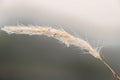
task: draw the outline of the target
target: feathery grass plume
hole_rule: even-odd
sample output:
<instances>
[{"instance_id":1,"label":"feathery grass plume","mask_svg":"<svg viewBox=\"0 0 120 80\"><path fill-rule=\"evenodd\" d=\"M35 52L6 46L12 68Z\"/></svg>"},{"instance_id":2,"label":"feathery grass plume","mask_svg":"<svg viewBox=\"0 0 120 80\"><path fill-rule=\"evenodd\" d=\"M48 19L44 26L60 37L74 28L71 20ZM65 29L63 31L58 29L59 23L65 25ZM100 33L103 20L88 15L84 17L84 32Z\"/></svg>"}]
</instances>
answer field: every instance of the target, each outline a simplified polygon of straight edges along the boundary
<instances>
[{"instance_id":1,"label":"feathery grass plume","mask_svg":"<svg viewBox=\"0 0 120 80\"><path fill-rule=\"evenodd\" d=\"M28 26L30 27L26 26L18 26L20 27L14 26L6 26L0 29L8 33L9 34L15 33L16 34L21 34L36 35L45 35L49 37L52 37L62 42L67 46L69 47L69 45L73 45L79 47L79 48L87 50L90 54L102 62L110 69L116 79L117 78L119 80L120 80L120 78L117 74L104 60L100 55L99 52L98 52L94 49L92 47L89 43L77 37L75 37L68 33L62 29L56 29L49 27L44 27L38 26L40 27Z\"/></svg>"}]
</instances>

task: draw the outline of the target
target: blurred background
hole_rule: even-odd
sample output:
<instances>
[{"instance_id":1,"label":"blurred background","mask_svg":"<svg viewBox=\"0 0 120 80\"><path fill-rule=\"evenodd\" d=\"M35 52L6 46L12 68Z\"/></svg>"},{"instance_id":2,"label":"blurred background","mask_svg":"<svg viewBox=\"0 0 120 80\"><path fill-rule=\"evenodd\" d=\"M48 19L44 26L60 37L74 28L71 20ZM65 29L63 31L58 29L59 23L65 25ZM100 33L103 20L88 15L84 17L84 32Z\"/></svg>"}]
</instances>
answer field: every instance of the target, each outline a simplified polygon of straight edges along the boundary
<instances>
[{"instance_id":1,"label":"blurred background","mask_svg":"<svg viewBox=\"0 0 120 80\"><path fill-rule=\"evenodd\" d=\"M120 0L0 0L0 27L8 26L25 25L27 26L32 25L36 26L37 25L45 27L51 27L59 29L63 28L66 31L75 36L88 41L94 48L98 46L103 46L101 51L101 55L107 63L111 65L114 70L120 75L120 18ZM9 35L3 31L0 31L0 80L115 80L110 71L105 65L87 53L85 53L78 48L73 46L67 47L62 43L57 40L43 36L37 36L19 35L13 34Z\"/></svg>"}]
</instances>

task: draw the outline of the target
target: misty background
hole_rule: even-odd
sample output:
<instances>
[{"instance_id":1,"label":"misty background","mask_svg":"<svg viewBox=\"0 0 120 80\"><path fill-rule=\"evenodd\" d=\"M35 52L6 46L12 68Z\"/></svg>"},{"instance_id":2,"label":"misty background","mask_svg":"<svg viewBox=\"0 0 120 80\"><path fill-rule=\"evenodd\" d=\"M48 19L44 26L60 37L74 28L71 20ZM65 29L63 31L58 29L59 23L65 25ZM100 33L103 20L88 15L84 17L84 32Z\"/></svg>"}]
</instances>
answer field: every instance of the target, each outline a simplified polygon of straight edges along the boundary
<instances>
[{"instance_id":1,"label":"misty background","mask_svg":"<svg viewBox=\"0 0 120 80\"><path fill-rule=\"evenodd\" d=\"M0 27L9 26L24 25L28 26L30 25L48 27L52 27L58 29L62 28L66 31L75 36L83 39L88 41L93 47L102 46L101 55L112 67L119 75L120 73L120 35L120 0L0 0ZM112 75L109 69L102 63L87 53L85 53L78 48L73 46L67 47L62 43L52 38L44 36L37 36L19 35L13 34L9 35L1 30L0 32L0 79L3 80L115 80Z\"/></svg>"}]
</instances>

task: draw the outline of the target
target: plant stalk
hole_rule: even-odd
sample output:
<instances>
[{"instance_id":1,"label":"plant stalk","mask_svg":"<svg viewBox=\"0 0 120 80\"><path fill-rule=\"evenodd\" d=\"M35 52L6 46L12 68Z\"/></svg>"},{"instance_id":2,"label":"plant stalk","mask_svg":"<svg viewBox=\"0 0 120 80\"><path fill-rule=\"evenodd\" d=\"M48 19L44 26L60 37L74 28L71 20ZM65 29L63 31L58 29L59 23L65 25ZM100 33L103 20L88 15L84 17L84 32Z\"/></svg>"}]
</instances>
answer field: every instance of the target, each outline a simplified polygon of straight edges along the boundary
<instances>
[{"instance_id":1,"label":"plant stalk","mask_svg":"<svg viewBox=\"0 0 120 80\"><path fill-rule=\"evenodd\" d=\"M107 62L106 64L106 61L102 59L98 59L105 64L112 73L115 78L119 80L120 80L120 77L114 70Z\"/></svg>"}]
</instances>

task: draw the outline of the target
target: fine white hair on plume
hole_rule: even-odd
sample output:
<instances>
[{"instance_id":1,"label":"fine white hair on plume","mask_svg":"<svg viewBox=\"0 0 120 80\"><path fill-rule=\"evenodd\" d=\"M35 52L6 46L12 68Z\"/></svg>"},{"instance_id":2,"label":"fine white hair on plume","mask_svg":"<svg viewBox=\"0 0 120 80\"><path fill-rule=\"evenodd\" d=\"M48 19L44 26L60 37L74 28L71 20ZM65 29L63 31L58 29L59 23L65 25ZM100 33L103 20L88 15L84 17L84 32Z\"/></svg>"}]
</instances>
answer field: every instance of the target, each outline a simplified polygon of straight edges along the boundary
<instances>
[{"instance_id":1,"label":"fine white hair on plume","mask_svg":"<svg viewBox=\"0 0 120 80\"><path fill-rule=\"evenodd\" d=\"M101 59L100 55L98 54L96 50L93 49L90 45L90 44L83 40L79 38L73 36L68 33L62 29L60 29L60 30L49 27L42 27L38 26L40 27L35 27L31 26L31 27L24 26L18 27L12 26L6 27L8 26L2 28L2 30L3 30L10 34L14 33L18 34L22 34L35 35L44 35L55 38L56 39L57 39L62 42L66 44L66 46L70 47L69 46L69 45L73 45L84 49L88 50L89 53L95 57Z\"/></svg>"},{"instance_id":2,"label":"fine white hair on plume","mask_svg":"<svg viewBox=\"0 0 120 80\"><path fill-rule=\"evenodd\" d=\"M93 56L102 62L110 69L116 79L117 78L119 80L120 80L120 78L116 73L103 59L100 55L99 52L101 48L97 49L99 48L94 49L88 42L77 37L75 37L64 30L62 29L55 29L50 27L46 27L38 26L37 27L33 26L27 26L21 25L23 26L18 25L20 26L6 26L0 29L8 33L9 34L13 34L13 33L17 34L21 34L36 35L44 35L50 37L52 37L62 42L68 46L69 48L69 45L73 45L77 47L81 48L88 52Z\"/></svg>"}]
</instances>

